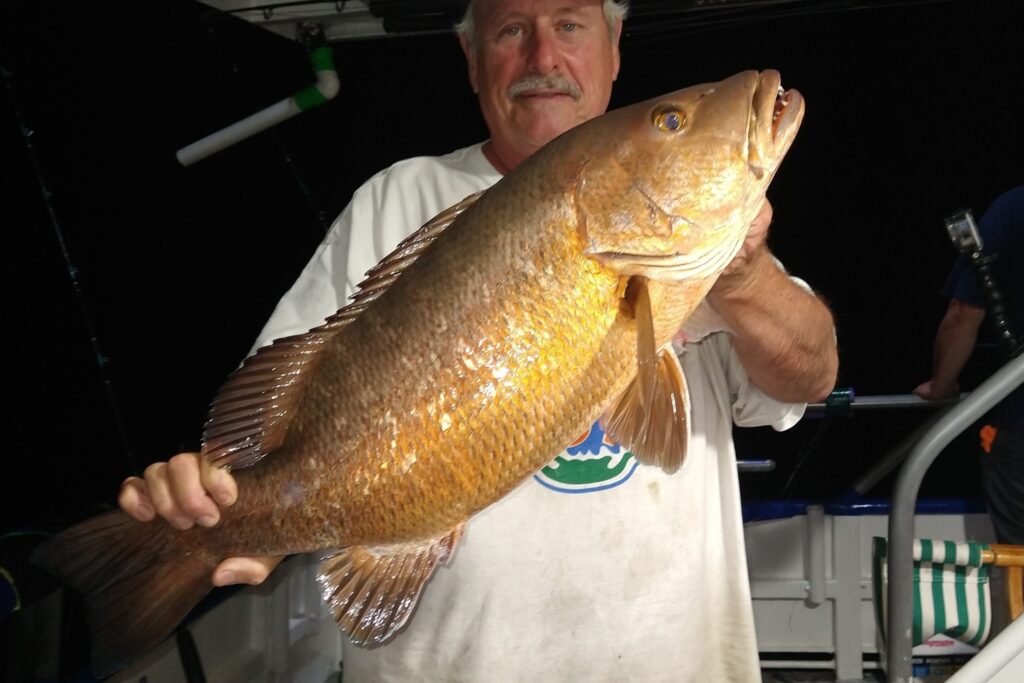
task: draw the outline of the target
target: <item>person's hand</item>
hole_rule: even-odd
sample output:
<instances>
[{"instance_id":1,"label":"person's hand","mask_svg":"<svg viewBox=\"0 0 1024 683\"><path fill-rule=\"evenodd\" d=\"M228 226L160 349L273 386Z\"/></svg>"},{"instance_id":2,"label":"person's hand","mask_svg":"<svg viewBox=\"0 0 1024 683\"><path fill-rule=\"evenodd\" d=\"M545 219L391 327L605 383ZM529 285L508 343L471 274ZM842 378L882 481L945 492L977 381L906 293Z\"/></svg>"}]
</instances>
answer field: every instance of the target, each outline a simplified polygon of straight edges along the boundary
<instances>
[{"instance_id":1,"label":"person's hand","mask_svg":"<svg viewBox=\"0 0 1024 683\"><path fill-rule=\"evenodd\" d=\"M752 259L763 247L768 234L773 215L773 210L769 201L765 198L758 213L749 225L746 237L737 254L722 272L721 278L729 279L740 275L750 263Z\"/></svg>"},{"instance_id":2,"label":"person's hand","mask_svg":"<svg viewBox=\"0 0 1024 683\"><path fill-rule=\"evenodd\" d=\"M953 398L957 396L959 387L955 384L947 385L932 380L928 380L914 389L913 393L924 399L933 401Z\"/></svg>"},{"instance_id":3,"label":"person's hand","mask_svg":"<svg viewBox=\"0 0 1024 683\"><path fill-rule=\"evenodd\" d=\"M118 499L120 507L128 514L139 521L148 522L159 516L178 529L188 529L195 525L210 527L220 522L221 508L234 504L238 495L236 482L228 471L211 465L197 453L182 453L173 457L167 462L154 463L145 470L143 478L130 477L122 484ZM214 569L212 580L214 585L220 586L238 583L260 584L284 557L277 556L227 558Z\"/></svg>"}]
</instances>

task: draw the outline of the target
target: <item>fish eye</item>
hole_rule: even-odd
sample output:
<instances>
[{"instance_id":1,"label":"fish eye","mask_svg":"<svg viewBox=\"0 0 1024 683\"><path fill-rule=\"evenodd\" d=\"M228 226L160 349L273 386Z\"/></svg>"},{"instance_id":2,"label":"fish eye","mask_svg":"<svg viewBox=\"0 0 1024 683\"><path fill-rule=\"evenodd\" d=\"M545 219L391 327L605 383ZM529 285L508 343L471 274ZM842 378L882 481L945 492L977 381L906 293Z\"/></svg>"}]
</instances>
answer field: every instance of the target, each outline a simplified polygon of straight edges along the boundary
<instances>
[{"instance_id":1,"label":"fish eye","mask_svg":"<svg viewBox=\"0 0 1024 683\"><path fill-rule=\"evenodd\" d=\"M664 132L676 132L684 128L686 121L686 115L683 110L675 106L667 106L656 110L652 115L652 120L655 126L660 130Z\"/></svg>"}]
</instances>

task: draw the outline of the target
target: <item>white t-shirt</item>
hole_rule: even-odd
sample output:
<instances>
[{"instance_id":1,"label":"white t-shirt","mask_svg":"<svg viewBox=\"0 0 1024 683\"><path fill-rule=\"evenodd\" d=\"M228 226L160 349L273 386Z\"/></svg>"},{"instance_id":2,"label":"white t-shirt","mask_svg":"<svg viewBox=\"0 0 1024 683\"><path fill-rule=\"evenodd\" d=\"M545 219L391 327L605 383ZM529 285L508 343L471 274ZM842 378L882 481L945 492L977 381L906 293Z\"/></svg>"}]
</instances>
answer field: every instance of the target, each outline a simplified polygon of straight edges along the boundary
<instances>
[{"instance_id":1,"label":"white t-shirt","mask_svg":"<svg viewBox=\"0 0 1024 683\"><path fill-rule=\"evenodd\" d=\"M637 464L629 452L605 441L598 424L551 464L501 500L472 518L450 565L436 569L406 627L386 645L369 650L345 644L344 679L361 683L427 681L494 682L692 682L760 681L745 555L732 425L788 428L801 418L804 405L780 404L751 385L715 312L704 304L688 325L682 360L692 404L692 436L686 464L673 475ZM364 274L402 239L440 211L501 179L477 144L442 157L420 157L399 162L361 186L299 278L280 303L261 334L257 345L310 328L342 306Z\"/></svg>"}]
</instances>

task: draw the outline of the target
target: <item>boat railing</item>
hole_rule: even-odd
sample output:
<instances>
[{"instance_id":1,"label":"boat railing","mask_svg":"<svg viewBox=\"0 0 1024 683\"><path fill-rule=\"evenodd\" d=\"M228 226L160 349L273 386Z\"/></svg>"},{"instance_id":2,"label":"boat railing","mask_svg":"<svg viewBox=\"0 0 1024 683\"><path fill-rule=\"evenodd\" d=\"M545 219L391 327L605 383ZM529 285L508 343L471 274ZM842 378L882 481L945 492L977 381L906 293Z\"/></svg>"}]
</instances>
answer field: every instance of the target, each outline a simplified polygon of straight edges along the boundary
<instances>
[{"instance_id":1,"label":"boat railing","mask_svg":"<svg viewBox=\"0 0 1024 683\"><path fill-rule=\"evenodd\" d=\"M1024 382L1024 356L1018 356L1002 367L966 397L928 424L922 436L917 440L899 471L892 494L892 506L889 521L888 589L887 646L886 659L888 680L892 683L910 683L912 674L913 568L913 542L914 510L922 480L935 459L948 444L1011 392ZM1024 627L1019 619L995 638L957 674L956 683L981 683L991 678L990 671L1000 669L1024 649ZM975 659L988 650L992 651L972 667Z\"/></svg>"}]
</instances>

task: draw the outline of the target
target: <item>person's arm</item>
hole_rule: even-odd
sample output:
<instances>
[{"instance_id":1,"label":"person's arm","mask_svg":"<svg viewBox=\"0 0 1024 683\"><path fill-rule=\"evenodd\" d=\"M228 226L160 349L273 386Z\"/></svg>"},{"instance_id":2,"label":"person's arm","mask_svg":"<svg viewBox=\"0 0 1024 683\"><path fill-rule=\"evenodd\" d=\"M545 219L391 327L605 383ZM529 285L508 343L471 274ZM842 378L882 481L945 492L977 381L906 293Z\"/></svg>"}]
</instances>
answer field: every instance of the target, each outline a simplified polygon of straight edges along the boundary
<instances>
[{"instance_id":1,"label":"person's arm","mask_svg":"<svg viewBox=\"0 0 1024 683\"><path fill-rule=\"evenodd\" d=\"M950 302L946 312L938 327L934 344L932 378L914 389L914 393L928 400L939 400L956 396L958 392L958 379L960 374L973 352L980 327L986 315L986 310L953 297Z\"/></svg>"},{"instance_id":2,"label":"person's arm","mask_svg":"<svg viewBox=\"0 0 1024 683\"><path fill-rule=\"evenodd\" d=\"M765 393L778 401L800 403L821 400L834 389L838 368L838 357L833 319L828 307L815 295L799 286L780 268L764 243L771 217L771 207L767 202L751 226L748 238L743 248L709 293L709 302L729 325L733 333L732 343L751 381Z\"/></svg>"}]
</instances>

